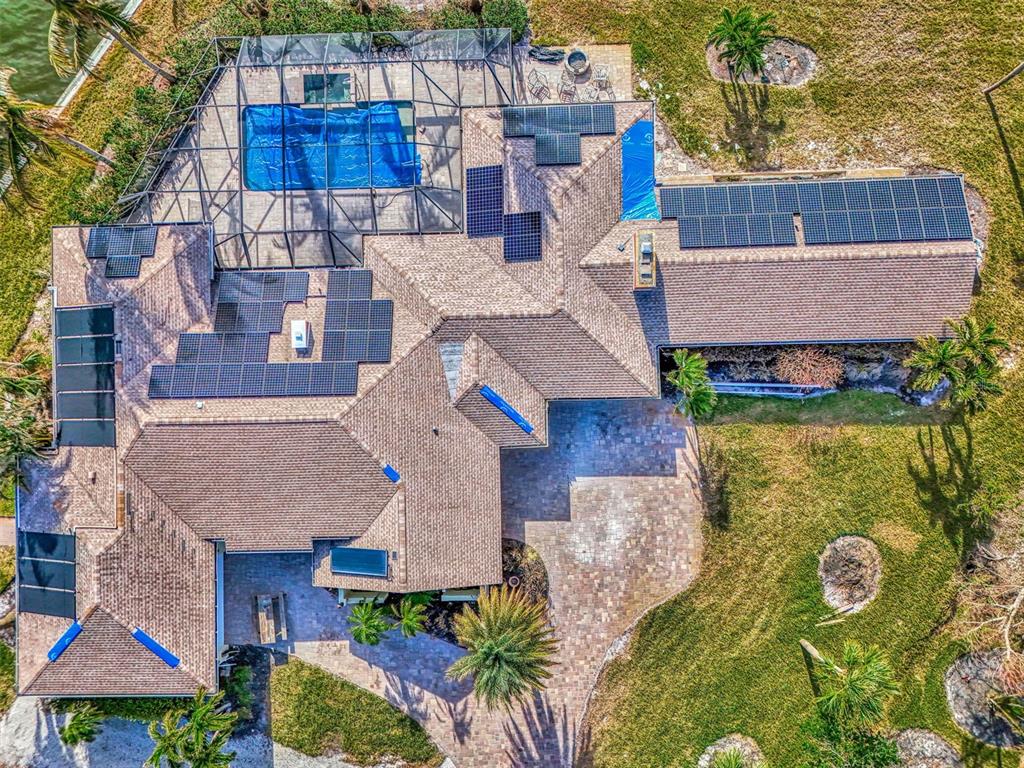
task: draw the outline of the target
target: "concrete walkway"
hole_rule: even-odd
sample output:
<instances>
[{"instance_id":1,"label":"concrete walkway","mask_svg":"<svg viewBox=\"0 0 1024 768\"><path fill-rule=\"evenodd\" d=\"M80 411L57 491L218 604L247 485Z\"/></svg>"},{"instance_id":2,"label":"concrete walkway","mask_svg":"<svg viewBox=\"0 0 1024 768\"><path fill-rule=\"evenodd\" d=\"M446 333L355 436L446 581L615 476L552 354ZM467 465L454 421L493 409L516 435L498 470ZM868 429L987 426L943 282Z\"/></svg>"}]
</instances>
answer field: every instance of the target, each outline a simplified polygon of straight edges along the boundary
<instances>
[{"instance_id":1,"label":"concrete walkway","mask_svg":"<svg viewBox=\"0 0 1024 768\"><path fill-rule=\"evenodd\" d=\"M228 612L226 630L228 643L252 643L251 596L256 591L287 591L291 641L282 648L386 698L420 721L459 768L567 766L587 735L579 732L584 705L609 648L647 608L688 587L697 572L701 551L699 491L692 433L667 401L555 402L549 416L550 447L503 453L502 487L505 536L523 539L540 553L549 571L550 616L560 641L559 666L546 692L512 713L491 713L476 704L469 684L446 681L444 672L461 650L424 635L408 640L392 633L373 649L350 642L344 609L335 607L328 591L309 586L309 559L301 555L229 555L225 567Z\"/></svg>"}]
</instances>

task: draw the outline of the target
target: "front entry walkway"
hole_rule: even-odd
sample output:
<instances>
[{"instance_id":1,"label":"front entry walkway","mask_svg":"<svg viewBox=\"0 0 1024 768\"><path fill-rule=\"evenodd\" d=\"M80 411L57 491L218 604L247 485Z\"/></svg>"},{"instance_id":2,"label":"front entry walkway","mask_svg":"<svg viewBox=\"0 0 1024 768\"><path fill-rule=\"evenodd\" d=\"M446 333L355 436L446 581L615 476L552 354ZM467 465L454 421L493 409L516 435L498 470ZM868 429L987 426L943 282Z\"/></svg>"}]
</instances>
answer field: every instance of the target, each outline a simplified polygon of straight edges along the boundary
<instances>
[{"instance_id":1,"label":"front entry walkway","mask_svg":"<svg viewBox=\"0 0 1024 768\"><path fill-rule=\"evenodd\" d=\"M383 696L421 722L458 768L536 767L553 768L570 764L576 745L587 737L578 732L585 702L609 648L645 610L688 586L697 573L701 552L701 510L693 433L665 400L554 402L549 409L550 447L503 452L502 463L504 535L526 541L539 552L547 567L550 586L550 616L561 645L555 674L544 694L511 713L490 713L475 703L469 684L447 681L444 672L461 650L425 635L407 640L392 632L375 648L355 644L346 630L346 610L335 607L327 591L310 586L309 555L232 555L225 562L228 643L254 642L250 596L256 592L288 592L289 652Z\"/></svg>"}]
</instances>

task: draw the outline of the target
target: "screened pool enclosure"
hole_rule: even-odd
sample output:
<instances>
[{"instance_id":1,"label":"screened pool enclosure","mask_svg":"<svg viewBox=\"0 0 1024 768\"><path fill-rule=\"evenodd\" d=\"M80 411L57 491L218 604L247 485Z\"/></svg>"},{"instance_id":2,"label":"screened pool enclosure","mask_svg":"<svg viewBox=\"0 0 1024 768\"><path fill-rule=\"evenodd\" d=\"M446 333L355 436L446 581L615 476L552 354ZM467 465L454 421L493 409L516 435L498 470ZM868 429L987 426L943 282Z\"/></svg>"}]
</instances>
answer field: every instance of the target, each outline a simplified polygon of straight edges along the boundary
<instances>
[{"instance_id":1,"label":"screened pool enclosure","mask_svg":"<svg viewBox=\"0 0 1024 768\"><path fill-rule=\"evenodd\" d=\"M422 31L215 39L192 78L204 89L197 106L171 114L172 124L183 123L168 147L152 146L133 186L122 200L132 221L213 223L218 264L225 268L307 267L360 264L362 234L458 232L463 228L461 108L514 104L513 61L508 29Z\"/></svg>"}]
</instances>

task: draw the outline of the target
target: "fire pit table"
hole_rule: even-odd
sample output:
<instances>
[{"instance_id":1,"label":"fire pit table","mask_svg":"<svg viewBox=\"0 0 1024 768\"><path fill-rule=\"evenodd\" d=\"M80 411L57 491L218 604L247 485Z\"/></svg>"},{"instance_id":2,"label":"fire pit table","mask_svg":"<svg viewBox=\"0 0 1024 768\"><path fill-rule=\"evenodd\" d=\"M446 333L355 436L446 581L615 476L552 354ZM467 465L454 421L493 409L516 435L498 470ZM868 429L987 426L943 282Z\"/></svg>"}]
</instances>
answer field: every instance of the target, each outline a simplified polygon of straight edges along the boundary
<instances>
[{"instance_id":1,"label":"fire pit table","mask_svg":"<svg viewBox=\"0 0 1024 768\"><path fill-rule=\"evenodd\" d=\"M590 69L590 62L587 54L583 51L577 48L570 51L565 60L565 66L568 73L575 77L583 76Z\"/></svg>"}]
</instances>

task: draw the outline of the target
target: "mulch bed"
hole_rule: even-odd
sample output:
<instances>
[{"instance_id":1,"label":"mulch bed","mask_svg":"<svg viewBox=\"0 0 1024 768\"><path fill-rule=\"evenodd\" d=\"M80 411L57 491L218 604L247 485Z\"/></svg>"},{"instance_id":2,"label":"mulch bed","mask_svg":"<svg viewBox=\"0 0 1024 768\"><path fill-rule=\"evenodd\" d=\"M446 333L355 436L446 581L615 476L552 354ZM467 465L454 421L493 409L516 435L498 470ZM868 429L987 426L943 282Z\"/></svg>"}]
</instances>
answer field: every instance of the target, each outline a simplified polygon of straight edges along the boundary
<instances>
[{"instance_id":1,"label":"mulch bed","mask_svg":"<svg viewBox=\"0 0 1024 768\"><path fill-rule=\"evenodd\" d=\"M882 571L881 557L877 547L870 539L857 536L842 536L830 543L820 555L818 572L821 580L825 602L834 609L847 613L858 612L874 599L878 592Z\"/></svg>"},{"instance_id":2,"label":"mulch bed","mask_svg":"<svg viewBox=\"0 0 1024 768\"><path fill-rule=\"evenodd\" d=\"M906 729L897 735L896 741L901 761L901 768L965 768L956 750L943 738L931 731L923 729Z\"/></svg>"},{"instance_id":3,"label":"mulch bed","mask_svg":"<svg viewBox=\"0 0 1024 768\"><path fill-rule=\"evenodd\" d=\"M989 703L988 698L991 692L1000 690L999 671L1003 657L1003 651L998 649L966 654L956 660L947 671L944 680L948 706L957 725L976 739L990 745L1005 748L1014 748L1024 746L1024 738L1016 734L1006 721L994 712Z\"/></svg>"},{"instance_id":4,"label":"mulch bed","mask_svg":"<svg viewBox=\"0 0 1024 768\"><path fill-rule=\"evenodd\" d=\"M800 86L806 84L814 75L818 62L818 58L813 50L802 44L786 38L777 38L765 48L764 56L766 64L762 75L754 76L745 71L737 80L742 83L756 85L761 84L783 86ZM713 77L718 80L727 82L731 80L727 62L718 60L720 49L714 46L708 46L706 50L707 65Z\"/></svg>"},{"instance_id":5,"label":"mulch bed","mask_svg":"<svg viewBox=\"0 0 1024 768\"><path fill-rule=\"evenodd\" d=\"M751 738L735 732L720 739L707 747L697 762L697 768L711 768L715 755L734 749L738 750L742 755L745 768L760 768L763 764L763 755L757 743Z\"/></svg>"}]
</instances>

